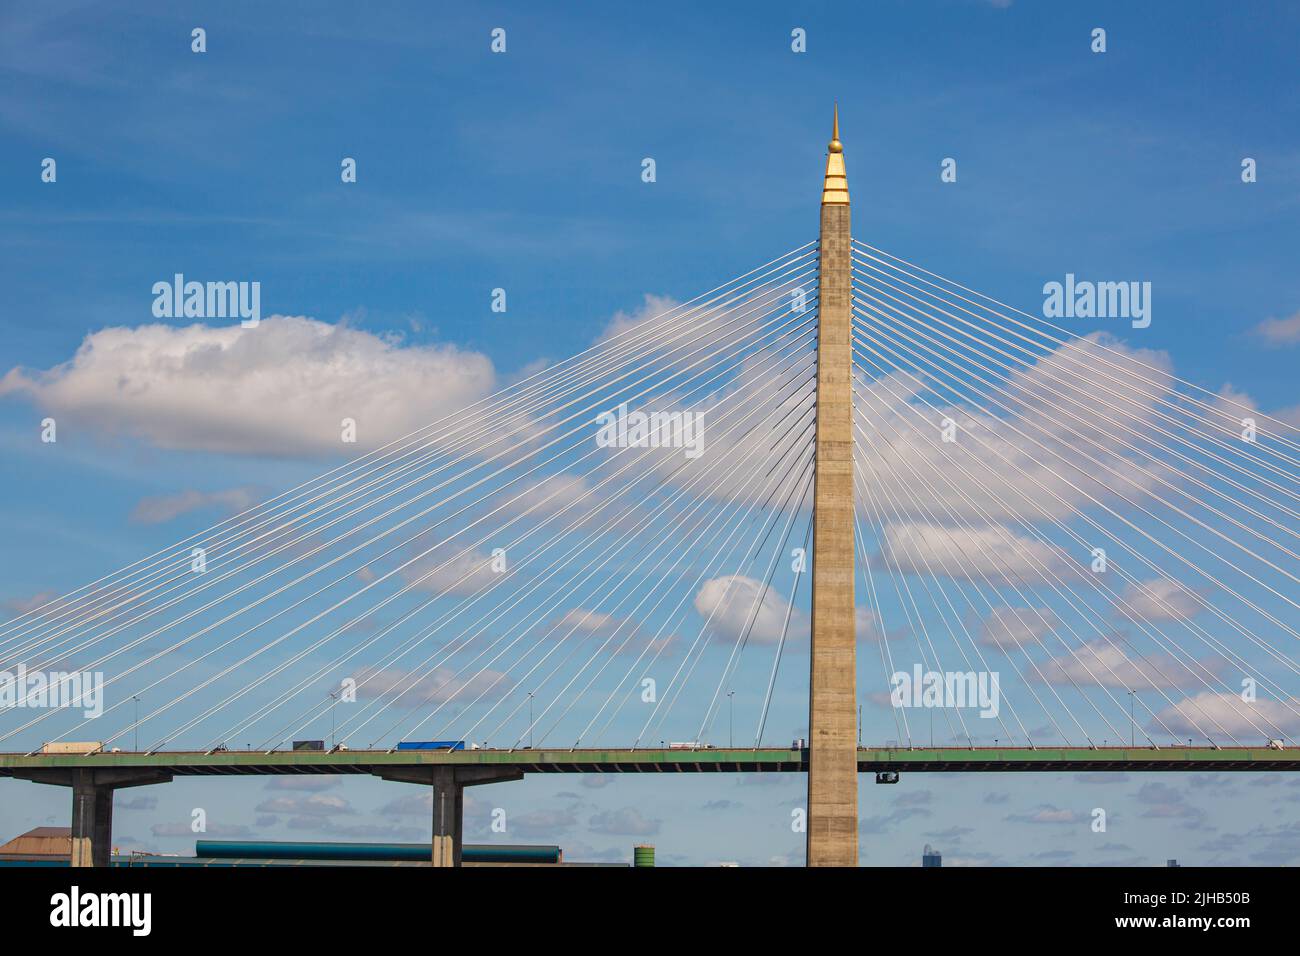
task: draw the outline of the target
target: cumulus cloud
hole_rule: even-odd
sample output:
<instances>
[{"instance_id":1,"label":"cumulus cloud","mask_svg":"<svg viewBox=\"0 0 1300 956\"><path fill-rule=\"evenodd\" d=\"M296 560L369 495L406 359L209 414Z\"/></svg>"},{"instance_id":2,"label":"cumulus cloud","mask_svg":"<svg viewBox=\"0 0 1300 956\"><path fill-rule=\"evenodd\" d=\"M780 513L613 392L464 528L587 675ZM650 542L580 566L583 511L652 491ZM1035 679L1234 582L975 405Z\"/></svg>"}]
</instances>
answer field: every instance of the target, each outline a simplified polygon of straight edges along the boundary
<instances>
[{"instance_id":1,"label":"cumulus cloud","mask_svg":"<svg viewBox=\"0 0 1300 956\"><path fill-rule=\"evenodd\" d=\"M583 510L590 511L594 506L590 492L591 484L585 476L563 473L545 477L524 488L511 487L508 492L509 500L503 503L506 513L543 517L570 509L564 513L573 518L573 506L586 497L587 504Z\"/></svg>"},{"instance_id":2,"label":"cumulus cloud","mask_svg":"<svg viewBox=\"0 0 1300 956\"><path fill-rule=\"evenodd\" d=\"M1253 330L1253 334L1265 343L1271 346L1286 346L1300 344L1300 310L1289 317L1283 318L1269 318L1256 325Z\"/></svg>"},{"instance_id":3,"label":"cumulus cloud","mask_svg":"<svg viewBox=\"0 0 1300 956\"><path fill-rule=\"evenodd\" d=\"M978 643L1003 649L1014 649L1022 646L1036 643L1053 631L1059 622L1055 613L1049 608L1008 608L997 608L980 622Z\"/></svg>"},{"instance_id":4,"label":"cumulus cloud","mask_svg":"<svg viewBox=\"0 0 1300 956\"><path fill-rule=\"evenodd\" d=\"M1165 654L1158 653L1129 657L1116 639L1100 638L1051 658L1038 666L1042 676L1031 675L1034 680L1057 684L1077 683L1081 686L1095 686L1139 690L1155 688L1165 690L1194 685L1220 672L1225 664L1221 658L1214 658L1191 665Z\"/></svg>"},{"instance_id":5,"label":"cumulus cloud","mask_svg":"<svg viewBox=\"0 0 1300 956\"><path fill-rule=\"evenodd\" d=\"M1045 824L1067 824L1083 822L1089 818L1077 810L1059 808L1052 805L1043 804L1028 814L1009 814L1005 819L1009 822Z\"/></svg>"},{"instance_id":6,"label":"cumulus cloud","mask_svg":"<svg viewBox=\"0 0 1300 956\"><path fill-rule=\"evenodd\" d=\"M286 796L270 798L262 802L255 808L257 812L298 816L323 817L337 815L351 815L357 812L346 799L340 796L320 793L313 793L307 796Z\"/></svg>"},{"instance_id":7,"label":"cumulus cloud","mask_svg":"<svg viewBox=\"0 0 1300 956\"><path fill-rule=\"evenodd\" d=\"M1257 737L1261 732L1291 735L1300 730L1299 701L1293 699L1287 704L1280 701L1260 698L1248 704L1236 693L1204 691L1165 708L1157 713L1157 719L1149 726L1152 730L1168 728L1170 732L1192 736L1208 733L1225 732L1236 737Z\"/></svg>"},{"instance_id":8,"label":"cumulus cloud","mask_svg":"<svg viewBox=\"0 0 1300 956\"><path fill-rule=\"evenodd\" d=\"M474 594L486 587L491 587L510 576L509 565L505 564L506 570L499 572L493 569L494 557L490 554L478 549L471 549L461 554L449 547L446 554L437 552L421 557L402 570L401 575L408 584L413 584L416 590L430 593L462 596Z\"/></svg>"},{"instance_id":9,"label":"cumulus cloud","mask_svg":"<svg viewBox=\"0 0 1300 956\"><path fill-rule=\"evenodd\" d=\"M255 327L196 325L179 327L160 324L108 328L88 335L70 361L40 372L14 367L0 381L0 396L21 395L56 417L62 427L136 438L166 449L280 456L335 455L374 448L435 421L490 393L496 385L492 364L485 356L448 345L410 346L342 324L330 324L303 317L271 316ZM346 417L356 421L356 445L341 443L341 422Z\"/></svg>"},{"instance_id":10,"label":"cumulus cloud","mask_svg":"<svg viewBox=\"0 0 1300 956\"><path fill-rule=\"evenodd\" d=\"M1183 793L1164 782L1153 781L1140 787L1135 796L1138 803L1145 805L1146 809L1140 815L1149 818L1186 818L1199 819L1204 816L1204 812L1187 803Z\"/></svg>"},{"instance_id":11,"label":"cumulus cloud","mask_svg":"<svg viewBox=\"0 0 1300 956\"><path fill-rule=\"evenodd\" d=\"M764 592L762 582L742 575L734 575L710 579L699 589L694 600L694 608L705 619L711 618L710 629L718 640L735 642L749 625L749 641L758 644L774 644L780 639L788 604L771 586ZM795 610L791 620L790 635L803 633L807 627L802 623L803 613Z\"/></svg>"},{"instance_id":12,"label":"cumulus cloud","mask_svg":"<svg viewBox=\"0 0 1300 956\"><path fill-rule=\"evenodd\" d=\"M597 342L604 342L637 329L653 328L657 320L661 326L670 325L675 327L669 314L681 305L671 297L645 293L641 307L630 312L623 310L616 312L598 338Z\"/></svg>"},{"instance_id":13,"label":"cumulus cloud","mask_svg":"<svg viewBox=\"0 0 1300 956\"><path fill-rule=\"evenodd\" d=\"M17 614L26 614L49 605L53 605L44 613L51 613L63 605L60 594L53 591L44 591L25 597L16 597L5 600L1 606L7 611Z\"/></svg>"},{"instance_id":14,"label":"cumulus cloud","mask_svg":"<svg viewBox=\"0 0 1300 956\"><path fill-rule=\"evenodd\" d=\"M1119 602L1133 617L1149 621L1188 620L1201 611L1203 607L1194 591L1170 579L1160 578L1128 585Z\"/></svg>"},{"instance_id":15,"label":"cumulus cloud","mask_svg":"<svg viewBox=\"0 0 1300 956\"><path fill-rule=\"evenodd\" d=\"M319 792L340 787L342 782L340 777L336 775L320 775L302 776L295 775L291 776L278 776L270 778L264 789L274 791Z\"/></svg>"},{"instance_id":16,"label":"cumulus cloud","mask_svg":"<svg viewBox=\"0 0 1300 956\"><path fill-rule=\"evenodd\" d=\"M217 508L225 515L233 515L248 509L264 497L259 490L248 486L208 492L189 490L170 495L144 497L137 503L130 516L130 522L142 524L158 524L173 520L193 511L210 508Z\"/></svg>"},{"instance_id":17,"label":"cumulus cloud","mask_svg":"<svg viewBox=\"0 0 1300 956\"><path fill-rule=\"evenodd\" d=\"M878 553L870 558L876 566L891 570L896 566L901 572L975 581L988 580L995 584L1035 583L1051 579L1048 570L1059 576L1077 569L1060 551L1036 539L1016 535L1002 527L958 528L925 523L903 523L887 525Z\"/></svg>"},{"instance_id":18,"label":"cumulus cloud","mask_svg":"<svg viewBox=\"0 0 1300 956\"><path fill-rule=\"evenodd\" d=\"M867 607L860 605L855 608L855 632L858 640L873 643L877 643L902 639L906 634L903 629L886 630L883 622L879 614Z\"/></svg>"},{"instance_id":19,"label":"cumulus cloud","mask_svg":"<svg viewBox=\"0 0 1300 956\"><path fill-rule=\"evenodd\" d=\"M785 466L775 473L787 476L794 468L797 450L806 450L811 418L812 371L815 353L811 340L804 340L800 354L790 349L791 340L783 340L784 350L749 348L753 345L772 345L774 336L789 330L768 328L757 336L758 327L771 322L780 323L775 314L790 307L790 283L783 283L743 298L696 312L683 322L660 314L675 302L647 295L645 307L633 314L619 313L611 323L605 336L639 328L649 346L644 359L665 370L681 369L682 377L660 376L664 388L630 402L628 412L673 414L690 413L696 423L678 433L689 450L683 448L609 449L624 464L633 456L642 464L630 473L638 477L650 473L673 486L691 483L697 492L719 501L751 502L765 496L767 482L763 480L778 454L787 454ZM787 325L798 325L798 315L787 320ZM722 356L730 356L731 364L721 363ZM676 339L685 328L690 333Z\"/></svg>"},{"instance_id":20,"label":"cumulus cloud","mask_svg":"<svg viewBox=\"0 0 1300 956\"><path fill-rule=\"evenodd\" d=\"M790 293L800 284L787 279L773 283L752 287L742 292L708 299L685 306L672 297L646 293L639 308L629 311L619 310L607 324L596 342L602 343L629 332L619 345L630 345L635 340L637 349L647 345L661 350L660 355L677 355L685 361L686 354L702 347L715 347L738 341L759 327L774 322L779 313L789 309L793 301Z\"/></svg>"},{"instance_id":21,"label":"cumulus cloud","mask_svg":"<svg viewBox=\"0 0 1300 956\"><path fill-rule=\"evenodd\" d=\"M489 700L504 697L513 689L515 682L507 673L486 668L473 675L457 675L455 669L448 667L438 667L428 673L419 673L397 669L380 670L358 683L357 694L360 699L395 697L393 702L399 706L413 707L428 704L441 704L453 699L472 700L484 693Z\"/></svg>"},{"instance_id":22,"label":"cumulus cloud","mask_svg":"<svg viewBox=\"0 0 1300 956\"><path fill-rule=\"evenodd\" d=\"M1226 383L1217 393L1214 400L1211 404L1216 411L1235 422L1244 414L1248 414L1258 409L1257 404L1249 394L1237 388L1230 383Z\"/></svg>"},{"instance_id":23,"label":"cumulus cloud","mask_svg":"<svg viewBox=\"0 0 1300 956\"><path fill-rule=\"evenodd\" d=\"M646 818L637 808L628 807L620 809L599 812L590 818L589 825L591 832L609 835L628 836L649 836L659 833L661 820Z\"/></svg>"},{"instance_id":24,"label":"cumulus cloud","mask_svg":"<svg viewBox=\"0 0 1300 956\"><path fill-rule=\"evenodd\" d=\"M555 630L580 636L609 635L616 631L624 619L611 614L583 609L573 609L568 611L552 623Z\"/></svg>"},{"instance_id":25,"label":"cumulus cloud","mask_svg":"<svg viewBox=\"0 0 1300 956\"><path fill-rule=\"evenodd\" d=\"M509 817L508 824L510 831L526 838L533 838L560 835L572 829L579 822L571 809L540 809Z\"/></svg>"},{"instance_id":26,"label":"cumulus cloud","mask_svg":"<svg viewBox=\"0 0 1300 956\"><path fill-rule=\"evenodd\" d=\"M1221 388L1211 403L1207 415L1212 412L1222 416L1219 420L1211 417L1211 421L1219 426L1229 438L1237 440L1241 437L1244 418L1257 418L1254 425L1260 435L1272 432L1272 423L1255 417L1261 412L1259 404L1247 393L1228 383ZM1276 408L1265 414L1272 418L1300 429L1300 405L1287 407ZM1289 433L1285 433L1287 438L1294 438Z\"/></svg>"},{"instance_id":27,"label":"cumulus cloud","mask_svg":"<svg viewBox=\"0 0 1300 956\"><path fill-rule=\"evenodd\" d=\"M1176 477L1174 470L1142 459L1143 473L1121 443L1157 420L1160 404L1174 393L1169 361L1165 353L1133 349L1100 332L1067 342L1028 367L1004 374L998 385L1009 394L998 400L1015 411L1015 419L985 396L990 386L971 385L976 401L944 405L927 390L934 382L922 373L860 371L855 378L855 410L860 430L856 454L859 473L881 502L892 502L907 520L928 522L965 520L977 524L1023 519L1066 518L1095 500L1114 503L1117 490L1131 497L1139 490ZM1135 361L1150 366L1133 375L1102 364L1103 360L1127 368ZM1088 369L1105 368L1108 375L1104 396ZM944 442L942 424L947 418L957 425L954 442Z\"/></svg>"},{"instance_id":28,"label":"cumulus cloud","mask_svg":"<svg viewBox=\"0 0 1300 956\"><path fill-rule=\"evenodd\" d=\"M677 636L672 634L654 637L651 632L644 629L632 618L583 608L574 608L557 617L548 627L547 634L558 639L578 639L595 638L608 642L606 649L609 653L641 655L650 652L660 654L673 648L677 642Z\"/></svg>"}]
</instances>

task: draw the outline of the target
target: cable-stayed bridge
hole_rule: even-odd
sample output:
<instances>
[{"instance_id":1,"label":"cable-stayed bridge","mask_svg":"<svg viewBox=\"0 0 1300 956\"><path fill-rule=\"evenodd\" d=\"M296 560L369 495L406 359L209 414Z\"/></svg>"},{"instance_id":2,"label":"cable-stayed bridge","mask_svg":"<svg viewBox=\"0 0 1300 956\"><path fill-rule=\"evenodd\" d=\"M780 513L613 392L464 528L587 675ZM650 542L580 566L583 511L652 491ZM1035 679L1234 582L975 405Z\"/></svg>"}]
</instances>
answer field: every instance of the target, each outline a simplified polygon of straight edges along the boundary
<instances>
[{"instance_id":1,"label":"cable-stayed bridge","mask_svg":"<svg viewBox=\"0 0 1300 956\"><path fill-rule=\"evenodd\" d=\"M545 772L808 772L808 863L851 866L857 859L857 774L923 771L1298 769L1295 639L1300 637L1300 433L1228 392L1218 394L1176 377L1164 357L1091 329L1081 336L851 237L847 176L836 122L823 185L820 236L652 318L614 328L595 345L444 418L0 626L0 774L73 788L74 863L107 861L113 789L197 774L366 773L434 788L434 862L458 864L464 787ZM448 743L440 749L400 749L415 741ZM292 750L297 740L322 740L322 749Z\"/></svg>"}]
</instances>

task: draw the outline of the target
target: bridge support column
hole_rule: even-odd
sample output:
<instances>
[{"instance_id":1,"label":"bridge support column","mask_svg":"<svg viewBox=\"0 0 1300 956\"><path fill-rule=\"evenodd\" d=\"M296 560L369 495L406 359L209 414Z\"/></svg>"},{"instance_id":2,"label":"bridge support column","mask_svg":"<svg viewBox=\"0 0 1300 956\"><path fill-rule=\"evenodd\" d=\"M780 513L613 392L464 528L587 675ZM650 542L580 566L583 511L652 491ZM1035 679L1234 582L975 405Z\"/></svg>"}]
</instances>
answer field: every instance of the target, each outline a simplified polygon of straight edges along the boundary
<instances>
[{"instance_id":1,"label":"bridge support column","mask_svg":"<svg viewBox=\"0 0 1300 956\"><path fill-rule=\"evenodd\" d=\"M523 769L442 765L386 768L374 772L384 780L425 785L432 787L432 864L436 867L458 867L462 865L464 787L523 779Z\"/></svg>"},{"instance_id":2,"label":"bridge support column","mask_svg":"<svg viewBox=\"0 0 1300 956\"><path fill-rule=\"evenodd\" d=\"M70 866L75 867L106 867L110 865L112 844L112 812L115 789L170 782L172 775L162 771L103 768L43 769L15 770L13 774L16 778L49 785L66 786L72 788L71 849Z\"/></svg>"},{"instance_id":3,"label":"bridge support column","mask_svg":"<svg viewBox=\"0 0 1300 956\"><path fill-rule=\"evenodd\" d=\"M854 464L851 332L851 298L852 294L849 196L836 110L833 138L829 145L821 206L818 309L818 350L813 549L807 829L807 865L812 866L856 866L858 854L857 814L856 649L854 602Z\"/></svg>"}]
</instances>

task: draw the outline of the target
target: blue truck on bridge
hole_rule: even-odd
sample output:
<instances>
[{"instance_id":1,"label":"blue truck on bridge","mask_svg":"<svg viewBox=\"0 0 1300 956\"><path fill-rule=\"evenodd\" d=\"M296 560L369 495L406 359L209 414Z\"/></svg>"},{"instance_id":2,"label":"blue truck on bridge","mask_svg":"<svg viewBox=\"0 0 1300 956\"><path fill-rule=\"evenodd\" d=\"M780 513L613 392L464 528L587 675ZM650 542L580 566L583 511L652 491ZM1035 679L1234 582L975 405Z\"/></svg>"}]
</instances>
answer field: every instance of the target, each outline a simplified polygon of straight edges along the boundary
<instances>
[{"instance_id":1,"label":"blue truck on bridge","mask_svg":"<svg viewBox=\"0 0 1300 956\"><path fill-rule=\"evenodd\" d=\"M465 740L443 740L441 741L402 741L397 744L397 750L465 750Z\"/></svg>"}]
</instances>

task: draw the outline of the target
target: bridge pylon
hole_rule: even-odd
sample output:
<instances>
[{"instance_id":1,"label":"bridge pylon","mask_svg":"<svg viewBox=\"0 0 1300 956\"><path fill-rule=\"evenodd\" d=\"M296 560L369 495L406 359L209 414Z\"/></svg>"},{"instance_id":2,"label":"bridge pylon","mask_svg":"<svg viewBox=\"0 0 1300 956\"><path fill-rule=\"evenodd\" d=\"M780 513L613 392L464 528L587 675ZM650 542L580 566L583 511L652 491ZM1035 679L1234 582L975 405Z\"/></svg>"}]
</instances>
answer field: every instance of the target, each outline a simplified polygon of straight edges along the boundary
<instances>
[{"instance_id":1,"label":"bridge pylon","mask_svg":"<svg viewBox=\"0 0 1300 956\"><path fill-rule=\"evenodd\" d=\"M813 548L807 828L807 866L854 866L858 864L856 646L854 596L853 480L850 202L836 107L832 138L829 142L821 205L818 286L818 346Z\"/></svg>"}]
</instances>

